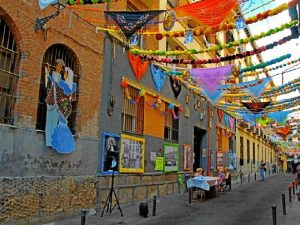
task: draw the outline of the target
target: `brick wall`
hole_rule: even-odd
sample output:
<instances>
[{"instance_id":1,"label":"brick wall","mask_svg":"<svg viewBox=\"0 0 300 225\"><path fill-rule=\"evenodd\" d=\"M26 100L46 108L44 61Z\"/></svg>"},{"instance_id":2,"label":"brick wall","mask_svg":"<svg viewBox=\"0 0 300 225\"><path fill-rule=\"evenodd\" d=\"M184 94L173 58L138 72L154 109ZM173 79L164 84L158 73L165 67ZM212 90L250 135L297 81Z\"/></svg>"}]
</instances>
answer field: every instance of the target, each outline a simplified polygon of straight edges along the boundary
<instances>
[{"instance_id":1,"label":"brick wall","mask_svg":"<svg viewBox=\"0 0 300 225\"><path fill-rule=\"evenodd\" d=\"M36 18L47 16L56 11L53 7L49 7L42 11L38 8L38 1L32 1L22 0L18 1L6 0L0 0L0 5L1 15L8 23L21 52L20 72L21 76L18 85L19 100L16 106L19 126L26 126L31 128L35 128L36 122L40 80L43 56L46 51L51 45L59 43L67 46L74 52L79 61L81 72L80 70L78 109L79 112L76 121L76 126L79 134L85 136L96 137L98 136L100 95L99 95L102 82L103 44L103 33L97 34L92 26L81 19L69 9L64 9L62 13L57 17L48 22L45 30L40 29L36 33L33 28Z\"/></svg>"}]
</instances>

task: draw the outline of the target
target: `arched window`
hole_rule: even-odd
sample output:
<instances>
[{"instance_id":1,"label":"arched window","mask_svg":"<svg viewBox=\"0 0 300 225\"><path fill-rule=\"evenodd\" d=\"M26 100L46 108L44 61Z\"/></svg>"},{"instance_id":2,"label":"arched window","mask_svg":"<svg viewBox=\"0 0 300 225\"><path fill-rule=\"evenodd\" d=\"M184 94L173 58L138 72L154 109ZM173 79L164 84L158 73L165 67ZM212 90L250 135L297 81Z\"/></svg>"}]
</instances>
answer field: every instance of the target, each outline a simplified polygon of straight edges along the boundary
<instances>
[{"instance_id":1,"label":"arched window","mask_svg":"<svg viewBox=\"0 0 300 225\"><path fill-rule=\"evenodd\" d=\"M14 113L15 103L17 98L16 94L19 75L19 69L20 55L15 41L13 35L4 19L0 17L0 123L9 124L14 124Z\"/></svg>"},{"instance_id":2,"label":"arched window","mask_svg":"<svg viewBox=\"0 0 300 225\"><path fill-rule=\"evenodd\" d=\"M57 59L63 59L65 63L65 66L71 68L74 73L74 81L79 88L79 63L77 58L72 50L66 46L62 44L55 44L48 48L44 56L42 66L40 84L39 98L37 116L37 121L36 128L40 130L45 130L47 108L45 100L49 89L47 89L45 81L45 66L48 65L48 67L51 71L55 69L55 63ZM68 125L72 133L75 134L76 132L76 128L75 124L77 108L78 96L78 88L77 90L76 97L76 101L72 102L72 111L68 119Z\"/></svg>"}]
</instances>

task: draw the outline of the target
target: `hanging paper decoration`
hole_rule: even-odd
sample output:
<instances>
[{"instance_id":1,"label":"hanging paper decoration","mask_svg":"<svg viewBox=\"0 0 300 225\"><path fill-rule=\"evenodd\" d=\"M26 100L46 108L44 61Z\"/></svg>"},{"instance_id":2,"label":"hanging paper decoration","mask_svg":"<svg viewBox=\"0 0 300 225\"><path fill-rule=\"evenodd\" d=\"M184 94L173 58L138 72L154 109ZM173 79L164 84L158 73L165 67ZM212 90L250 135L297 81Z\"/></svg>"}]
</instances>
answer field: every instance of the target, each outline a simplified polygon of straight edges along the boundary
<instances>
[{"instance_id":1,"label":"hanging paper decoration","mask_svg":"<svg viewBox=\"0 0 300 225\"><path fill-rule=\"evenodd\" d=\"M136 46L138 43L139 37L137 33L135 33L130 39L130 46Z\"/></svg>"},{"instance_id":2,"label":"hanging paper decoration","mask_svg":"<svg viewBox=\"0 0 300 225\"><path fill-rule=\"evenodd\" d=\"M275 129L277 134L280 135L284 140L291 132L290 126L286 126L284 127Z\"/></svg>"},{"instance_id":3,"label":"hanging paper decoration","mask_svg":"<svg viewBox=\"0 0 300 225\"><path fill-rule=\"evenodd\" d=\"M225 112L219 109L217 109L218 119L219 117L219 121L221 124L223 117L224 113Z\"/></svg>"},{"instance_id":4,"label":"hanging paper decoration","mask_svg":"<svg viewBox=\"0 0 300 225\"><path fill-rule=\"evenodd\" d=\"M250 111L255 114L256 114L264 110L270 103L271 102L242 102L243 105Z\"/></svg>"},{"instance_id":5,"label":"hanging paper decoration","mask_svg":"<svg viewBox=\"0 0 300 225\"><path fill-rule=\"evenodd\" d=\"M173 28L176 21L176 16L174 12L172 11L170 11L166 13L164 18L163 27L165 31L169 31Z\"/></svg>"},{"instance_id":6,"label":"hanging paper decoration","mask_svg":"<svg viewBox=\"0 0 300 225\"><path fill-rule=\"evenodd\" d=\"M190 16L197 20L198 20L212 27L216 27L218 25L222 22L233 7L237 4L237 0L203 0L194 3L175 8L176 13L180 15L186 16Z\"/></svg>"},{"instance_id":7,"label":"hanging paper decoration","mask_svg":"<svg viewBox=\"0 0 300 225\"><path fill-rule=\"evenodd\" d=\"M114 22L118 25L127 39L129 39L135 32L141 28L156 16L163 12L164 12L164 10L160 10L154 11L144 11L143 12L139 11L130 12L124 11L117 11L105 12L105 14L112 18Z\"/></svg>"},{"instance_id":8,"label":"hanging paper decoration","mask_svg":"<svg viewBox=\"0 0 300 225\"><path fill-rule=\"evenodd\" d=\"M234 125L235 119L232 117L229 118L230 129L233 129L234 127Z\"/></svg>"},{"instance_id":9,"label":"hanging paper decoration","mask_svg":"<svg viewBox=\"0 0 300 225\"><path fill-rule=\"evenodd\" d=\"M57 0L39 0L39 5L42 10L44 9L48 6L52 4L55 4L59 1Z\"/></svg>"},{"instance_id":10,"label":"hanging paper decoration","mask_svg":"<svg viewBox=\"0 0 300 225\"><path fill-rule=\"evenodd\" d=\"M157 90L160 91L163 86L165 82L166 76L167 76L162 70L159 66L157 69L152 63L150 66L152 74L153 79Z\"/></svg>"},{"instance_id":11,"label":"hanging paper decoration","mask_svg":"<svg viewBox=\"0 0 300 225\"><path fill-rule=\"evenodd\" d=\"M187 30L185 33L185 39L184 43L186 44L191 43L193 42L194 38L193 32L191 30Z\"/></svg>"},{"instance_id":12,"label":"hanging paper decoration","mask_svg":"<svg viewBox=\"0 0 300 225\"><path fill-rule=\"evenodd\" d=\"M141 58L130 53L128 53L128 56L130 64L138 81L140 81L145 74L147 70L148 66L149 63L144 61L140 59Z\"/></svg>"},{"instance_id":13,"label":"hanging paper decoration","mask_svg":"<svg viewBox=\"0 0 300 225\"><path fill-rule=\"evenodd\" d=\"M171 87L173 91L175 97L176 99L179 95L181 91L181 82L177 79L171 76L168 77L170 77L170 81Z\"/></svg>"},{"instance_id":14,"label":"hanging paper decoration","mask_svg":"<svg viewBox=\"0 0 300 225\"><path fill-rule=\"evenodd\" d=\"M266 78L262 80L261 81L260 79L261 83L251 86L250 85L247 89L246 87L246 91L256 99L259 99L262 93L271 81L271 79L272 78L268 77Z\"/></svg>"},{"instance_id":15,"label":"hanging paper decoration","mask_svg":"<svg viewBox=\"0 0 300 225\"><path fill-rule=\"evenodd\" d=\"M229 115L228 114L224 114L224 118L225 124L228 128L230 126L229 119Z\"/></svg>"},{"instance_id":16,"label":"hanging paper decoration","mask_svg":"<svg viewBox=\"0 0 300 225\"><path fill-rule=\"evenodd\" d=\"M262 116L256 119L256 123L261 125L261 127L265 127L269 125L270 125L271 121L272 120L268 117L265 116L267 115L262 115Z\"/></svg>"},{"instance_id":17,"label":"hanging paper decoration","mask_svg":"<svg viewBox=\"0 0 300 225\"><path fill-rule=\"evenodd\" d=\"M261 116L260 114L246 113L238 113L243 119L244 120L252 125L255 125L257 119Z\"/></svg>"},{"instance_id":18,"label":"hanging paper decoration","mask_svg":"<svg viewBox=\"0 0 300 225\"><path fill-rule=\"evenodd\" d=\"M241 30L246 28L247 26L243 17L241 16L237 16L235 19L235 26L237 31Z\"/></svg>"},{"instance_id":19,"label":"hanging paper decoration","mask_svg":"<svg viewBox=\"0 0 300 225\"><path fill-rule=\"evenodd\" d=\"M229 65L227 66L212 68L199 68L190 70L191 77L194 79L202 90L202 91L209 99L213 104L217 104L216 103L219 99L223 93L223 90L218 90L219 87L223 84L224 84L230 74L231 74L233 65Z\"/></svg>"},{"instance_id":20,"label":"hanging paper decoration","mask_svg":"<svg viewBox=\"0 0 300 225\"><path fill-rule=\"evenodd\" d=\"M268 116L269 117L273 119L277 122L279 123L283 123L286 119L287 117L291 112L291 110L286 110L288 111L281 111L269 113Z\"/></svg>"}]
</instances>

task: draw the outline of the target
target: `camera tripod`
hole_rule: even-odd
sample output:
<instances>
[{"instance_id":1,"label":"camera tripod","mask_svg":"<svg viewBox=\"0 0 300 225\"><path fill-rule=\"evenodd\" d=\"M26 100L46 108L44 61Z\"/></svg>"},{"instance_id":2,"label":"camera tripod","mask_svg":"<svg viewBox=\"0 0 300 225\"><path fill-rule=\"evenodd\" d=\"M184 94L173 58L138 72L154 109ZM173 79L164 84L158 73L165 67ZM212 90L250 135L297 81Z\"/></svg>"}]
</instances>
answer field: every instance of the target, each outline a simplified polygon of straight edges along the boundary
<instances>
[{"instance_id":1,"label":"camera tripod","mask_svg":"<svg viewBox=\"0 0 300 225\"><path fill-rule=\"evenodd\" d=\"M114 179L115 175L114 174L115 170L113 168L112 179L110 191L108 195L104 206L101 215L102 218L105 210L106 208L106 212L107 212L111 213L113 209L117 206L120 212L122 217L123 217L122 209L121 209L118 198L114 189ZM112 205L113 205L112 201L114 195L116 201L113 207Z\"/></svg>"}]
</instances>

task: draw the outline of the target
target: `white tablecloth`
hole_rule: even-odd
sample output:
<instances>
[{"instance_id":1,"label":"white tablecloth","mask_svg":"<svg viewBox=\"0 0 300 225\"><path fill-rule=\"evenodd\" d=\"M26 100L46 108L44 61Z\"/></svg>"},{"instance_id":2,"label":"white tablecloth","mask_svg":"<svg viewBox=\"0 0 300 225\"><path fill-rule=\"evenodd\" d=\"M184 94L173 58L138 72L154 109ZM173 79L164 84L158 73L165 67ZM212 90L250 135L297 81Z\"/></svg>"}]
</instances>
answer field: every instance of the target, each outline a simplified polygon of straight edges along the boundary
<instances>
[{"instance_id":1,"label":"white tablecloth","mask_svg":"<svg viewBox=\"0 0 300 225\"><path fill-rule=\"evenodd\" d=\"M218 179L216 177L202 176L196 176L198 177L190 178L187 182L187 187L189 188L194 187L201 188L208 191L210 190L210 186L214 186L218 184Z\"/></svg>"}]
</instances>

